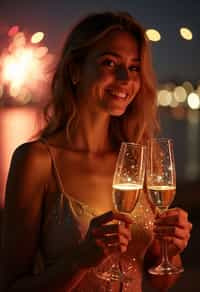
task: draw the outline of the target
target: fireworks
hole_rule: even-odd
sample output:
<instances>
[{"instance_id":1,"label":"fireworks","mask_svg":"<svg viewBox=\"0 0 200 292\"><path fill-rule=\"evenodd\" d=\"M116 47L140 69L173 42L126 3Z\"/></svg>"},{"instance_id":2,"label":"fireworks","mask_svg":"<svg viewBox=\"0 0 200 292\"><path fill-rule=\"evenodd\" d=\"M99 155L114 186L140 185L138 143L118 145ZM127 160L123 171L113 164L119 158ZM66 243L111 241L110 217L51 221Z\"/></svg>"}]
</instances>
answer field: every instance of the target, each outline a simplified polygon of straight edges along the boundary
<instances>
[{"instance_id":1,"label":"fireworks","mask_svg":"<svg viewBox=\"0 0 200 292\"><path fill-rule=\"evenodd\" d=\"M14 26L8 30L8 47L4 49L0 56L0 98L5 100L10 98L13 102L22 104L30 102L34 102L35 103L44 101L46 97L45 91L48 87L48 81L50 77L50 66L53 64L54 56L48 52L48 47L41 45L41 42L45 36L43 32L38 32L33 34L29 41L24 32L20 32L18 26Z\"/></svg>"}]
</instances>

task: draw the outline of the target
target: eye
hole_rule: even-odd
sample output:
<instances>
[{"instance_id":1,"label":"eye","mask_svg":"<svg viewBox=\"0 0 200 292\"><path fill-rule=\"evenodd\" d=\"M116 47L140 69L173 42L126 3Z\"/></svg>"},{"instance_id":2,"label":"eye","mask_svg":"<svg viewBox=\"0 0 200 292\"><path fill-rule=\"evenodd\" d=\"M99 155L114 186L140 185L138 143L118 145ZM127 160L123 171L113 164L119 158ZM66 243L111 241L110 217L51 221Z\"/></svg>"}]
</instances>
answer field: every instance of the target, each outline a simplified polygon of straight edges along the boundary
<instances>
[{"instance_id":1,"label":"eye","mask_svg":"<svg viewBox=\"0 0 200 292\"><path fill-rule=\"evenodd\" d=\"M132 65L129 67L129 71L132 72L139 72L140 70L140 66L138 65Z\"/></svg>"},{"instance_id":2,"label":"eye","mask_svg":"<svg viewBox=\"0 0 200 292\"><path fill-rule=\"evenodd\" d=\"M115 66L115 61L111 59L105 59L102 63L103 66L106 66L112 68Z\"/></svg>"}]
</instances>

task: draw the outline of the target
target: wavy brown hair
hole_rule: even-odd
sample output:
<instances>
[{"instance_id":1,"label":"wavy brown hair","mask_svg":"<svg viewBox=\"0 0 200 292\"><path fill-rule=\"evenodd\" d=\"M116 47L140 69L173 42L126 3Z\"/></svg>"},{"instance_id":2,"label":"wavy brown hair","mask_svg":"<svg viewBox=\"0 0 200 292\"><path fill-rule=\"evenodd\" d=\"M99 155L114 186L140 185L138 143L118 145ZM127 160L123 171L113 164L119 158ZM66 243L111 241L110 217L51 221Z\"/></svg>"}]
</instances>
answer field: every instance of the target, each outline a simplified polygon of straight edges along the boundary
<instances>
[{"instance_id":1,"label":"wavy brown hair","mask_svg":"<svg viewBox=\"0 0 200 292\"><path fill-rule=\"evenodd\" d=\"M113 30L120 30L129 32L138 41L140 53L141 67L141 88L131 104L127 108L124 114L119 117L111 117L110 124L110 132L111 142L115 148L123 141L132 141L145 144L147 139L151 138L159 128L157 120L156 89L156 81L152 65L149 43L145 35L145 31L133 18L130 14L122 12L115 13L111 12L103 12L89 15L80 21L71 31L68 35L62 50L61 55L55 69L51 85L52 97L44 112L46 124L42 132L42 137L47 137L66 127L66 137L69 143L74 132L78 124L78 116L75 89L72 79L70 68L73 66L81 66L90 50L95 43L103 38L108 33Z\"/></svg>"}]
</instances>

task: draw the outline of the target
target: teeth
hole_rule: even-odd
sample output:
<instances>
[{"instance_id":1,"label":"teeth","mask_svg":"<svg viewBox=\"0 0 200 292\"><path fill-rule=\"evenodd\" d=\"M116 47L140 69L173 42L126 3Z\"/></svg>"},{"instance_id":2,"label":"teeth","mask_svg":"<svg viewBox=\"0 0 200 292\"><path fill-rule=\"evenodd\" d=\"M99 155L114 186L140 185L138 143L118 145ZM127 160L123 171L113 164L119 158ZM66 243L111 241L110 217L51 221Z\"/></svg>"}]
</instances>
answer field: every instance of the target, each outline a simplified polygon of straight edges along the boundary
<instances>
[{"instance_id":1,"label":"teeth","mask_svg":"<svg viewBox=\"0 0 200 292\"><path fill-rule=\"evenodd\" d=\"M111 90L110 93L115 96L117 96L121 98L126 98L127 96L127 94L122 92Z\"/></svg>"}]
</instances>

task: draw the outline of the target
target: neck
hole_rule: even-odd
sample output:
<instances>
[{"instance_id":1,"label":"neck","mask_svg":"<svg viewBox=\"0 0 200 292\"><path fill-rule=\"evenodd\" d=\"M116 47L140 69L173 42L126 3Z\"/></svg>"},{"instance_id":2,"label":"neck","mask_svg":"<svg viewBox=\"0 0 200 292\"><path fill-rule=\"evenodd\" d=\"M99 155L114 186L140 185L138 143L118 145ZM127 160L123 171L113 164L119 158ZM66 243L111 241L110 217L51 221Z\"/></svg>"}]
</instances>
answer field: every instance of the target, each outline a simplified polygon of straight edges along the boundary
<instances>
[{"instance_id":1,"label":"neck","mask_svg":"<svg viewBox=\"0 0 200 292\"><path fill-rule=\"evenodd\" d=\"M110 117L106 114L93 113L87 114L81 113L78 128L72 138L72 148L78 151L85 151L91 153L104 153L112 150L111 144L110 143L109 132L108 132Z\"/></svg>"}]
</instances>

